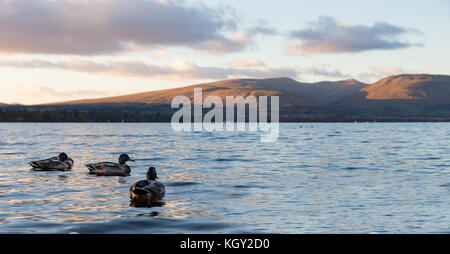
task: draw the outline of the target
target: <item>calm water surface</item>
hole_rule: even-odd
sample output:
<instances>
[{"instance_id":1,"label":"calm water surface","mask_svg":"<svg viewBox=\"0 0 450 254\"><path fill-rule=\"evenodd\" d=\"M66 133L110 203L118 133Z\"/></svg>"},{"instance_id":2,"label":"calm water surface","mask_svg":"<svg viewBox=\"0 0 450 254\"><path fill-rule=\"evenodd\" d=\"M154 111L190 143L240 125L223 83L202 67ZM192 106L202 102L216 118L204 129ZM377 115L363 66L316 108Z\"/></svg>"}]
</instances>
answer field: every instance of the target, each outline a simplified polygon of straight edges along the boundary
<instances>
[{"instance_id":1,"label":"calm water surface","mask_svg":"<svg viewBox=\"0 0 450 254\"><path fill-rule=\"evenodd\" d=\"M0 128L0 233L257 233L450 233L450 123L303 123L281 124L279 141L271 143L260 143L260 133L230 132L210 133L206 132L174 133L169 124L149 124L3 123ZM136 181L144 178L148 166L156 166L161 181L167 186L164 206L140 208L129 206L129 186ZM88 175L84 163L102 161L116 161L120 153L127 153L138 159L135 163L129 163L132 169L131 177L98 177ZM56 155L60 150L67 153L76 161L73 170L68 172L32 172L26 162Z\"/></svg>"}]
</instances>

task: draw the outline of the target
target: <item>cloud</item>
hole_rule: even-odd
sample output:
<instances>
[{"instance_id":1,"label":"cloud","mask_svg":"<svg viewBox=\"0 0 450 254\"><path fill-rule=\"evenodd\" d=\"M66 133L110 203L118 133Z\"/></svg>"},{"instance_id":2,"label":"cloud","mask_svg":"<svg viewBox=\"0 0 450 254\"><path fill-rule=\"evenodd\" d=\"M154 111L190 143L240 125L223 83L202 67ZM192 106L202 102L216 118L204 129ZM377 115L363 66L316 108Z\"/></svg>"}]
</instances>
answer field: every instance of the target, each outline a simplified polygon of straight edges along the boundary
<instances>
[{"instance_id":1,"label":"cloud","mask_svg":"<svg viewBox=\"0 0 450 254\"><path fill-rule=\"evenodd\" d=\"M357 25L351 25L339 23L331 17L322 16L315 22L310 23L309 27L291 32L291 37L299 41L297 41L288 45L286 52L291 55L296 54L319 54L330 53L353 52L359 52L371 50L389 50L413 47L414 46L421 46L421 44L404 41L398 39L399 36L407 34L422 34L418 30L396 26L382 22L376 22L373 26Z\"/></svg>"},{"instance_id":2,"label":"cloud","mask_svg":"<svg viewBox=\"0 0 450 254\"><path fill-rule=\"evenodd\" d=\"M325 77L332 78L349 78L352 76L348 74L343 74L341 71L337 70L330 70L326 68L322 67L308 67L301 70L301 73L306 74L312 75Z\"/></svg>"},{"instance_id":3,"label":"cloud","mask_svg":"<svg viewBox=\"0 0 450 254\"><path fill-rule=\"evenodd\" d=\"M162 48L163 49L159 49L153 52L152 51L151 57L154 58L160 59L166 57L167 55L167 50Z\"/></svg>"},{"instance_id":4,"label":"cloud","mask_svg":"<svg viewBox=\"0 0 450 254\"><path fill-rule=\"evenodd\" d=\"M247 34L251 36L258 35L278 35L279 33L279 32L276 28L260 25L252 27L251 28L247 30Z\"/></svg>"},{"instance_id":5,"label":"cloud","mask_svg":"<svg viewBox=\"0 0 450 254\"><path fill-rule=\"evenodd\" d=\"M229 63L229 66L235 68L244 68L255 67L259 67L266 66L262 61L252 58L251 59L243 60L236 60Z\"/></svg>"},{"instance_id":6,"label":"cloud","mask_svg":"<svg viewBox=\"0 0 450 254\"><path fill-rule=\"evenodd\" d=\"M404 69L400 67L390 66L385 66L383 67L370 67L373 73L378 73L384 75L395 75L399 74L404 73Z\"/></svg>"},{"instance_id":7,"label":"cloud","mask_svg":"<svg viewBox=\"0 0 450 254\"><path fill-rule=\"evenodd\" d=\"M51 87L47 86L29 87L25 88L19 85L6 85L6 89L9 93L17 95L23 97L38 98L42 97L43 98L52 98L61 99L85 97L97 97L118 95L118 93L108 92L110 91L88 90L78 90L80 89L71 90L59 91Z\"/></svg>"},{"instance_id":8,"label":"cloud","mask_svg":"<svg viewBox=\"0 0 450 254\"><path fill-rule=\"evenodd\" d=\"M236 32L232 37L225 40L208 40L198 43L194 48L213 53L217 54L226 53L230 53L239 51L243 51L250 43L251 39L248 35L238 32Z\"/></svg>"},{"instance_id":9,"label":"cloud","mask_svg":"<svg viewBox=\"0 0 450 254\"><path fill-rule=\"evenodd\" d=\"M105 96L113 94L113 93L108 92L104 91L92 90L76 90L58 91L50 87L46 86L41 86L36 88L33 92L36 96L43 96L64 97L73 97L94 96Z\"/></svg>"},{"instance_id":10,"label":"cloud","mask_svg":"<svg viewBox=\"0 0 450 254\"><path fill-rule=\"evenodd\" d=\"M371 82L377 81L388 76L402 74L406 72L403 68L394 66L383 66L381 67L370 67L370 72L365 72L358 75L358 79L365 80Z\"/></svg>"},{"instance_id":11,"label":"cloud","mask_svg":"<svg viewBox=\"0 0 450 254\"><path fill-rule=\"evenodd\" d=\"M280 32L277 28L273 27L270 25L268 20L266 19L258 19L254 25L246 30L246 34L248 34L250 36L258 36L256 35L271 36L278 35L281 33Z\"/></svg>"},{"instance_id":12,"label":"cloud","mask_svg":"<svg viewBox=\"0 0 450 254\"><path fill-rule=\"evenodd\" d=\"M63 0L22 0L18 1L0 0L0 33L3 38L0 42L0 53L7 54L21 53L52 54L91 55L118 53L131 50L144 49L162 46L182 46L216 53L225 52L234 52L244 50L249 39L238 34L236 22L231 18L226 17L222 10L210 8L203 5L189 6L182 1L158 0L105 0L85 1Z\"/></svg>"},{"instance_id":13,"label":"cloud","mask_svg":"<svg viewBox=\"0 0 450 254\"><path fill-rule=\"evenodd\" d=\"M297 77L299 73L295 69L289 68L272 68L262 65L257 68L215 67L206 67L200 66L182 59L176 59L171 65L163 66L151 64L139 61L109 61L101 62L86 60L70 59L56 61L38 60L0 60L0 67L27 68L34 68L55 69L80 72L88 73L98 75L156 78L176 80L193 79L223 79L241 77L256 78L281 77Z\"/></svg>"}]
</instances>

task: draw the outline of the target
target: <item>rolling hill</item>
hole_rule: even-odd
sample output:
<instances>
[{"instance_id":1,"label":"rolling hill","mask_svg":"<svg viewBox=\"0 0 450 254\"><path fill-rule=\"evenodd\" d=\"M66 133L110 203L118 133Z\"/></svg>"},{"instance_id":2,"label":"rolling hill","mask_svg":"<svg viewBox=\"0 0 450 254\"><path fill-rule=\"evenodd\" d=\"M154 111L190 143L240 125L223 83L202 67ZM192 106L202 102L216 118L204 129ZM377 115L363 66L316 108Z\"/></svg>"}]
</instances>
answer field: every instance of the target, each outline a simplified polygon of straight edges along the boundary
<instances>
[{"instance_id":1,"label":"rolling hill","mask_svg":"<svg viewBox=\"0 0 450 254\"><path fill-rule=\"evenodd\" d=\"M361 89L360 91L342 100L335 104L337 107L341 107L354 112L367 115L406 116L450 116L450 76L443 75L409 74L392 76L387 77Z\"/></svg>"},{"instance_id":2,"label":"rolling hill","mask_svg":"<svg viewBox=\"0 0 450 254\"><path fill-rule=\"evenodd\" d=\"M71 101L33 106L22 106L22 115L18 112L6 119L33 119L37 121L53 120L68 121L120 121L120 119L130 121L168 121L175 110L170 107L171 101L175 96L182 95L189 97L193 103L193 94L194 88L202 88L203 98L212 95L220 97L225 102L225 96L280 96L280 121L318 121L391 120L450 120L450 76L442 75L412 74L403 74L384 78L372 84L366 84L353 79L338 81L328 81L313 83L301 83L289 78L253 79L232 79L177 88L104 98ZM39 117L34 113L29 111L39 111Z\"/></svg>"},{"instance_id":3,"label":"rolling hill","mask_svg":"<svg viewBox=\"0 0 450 254\"><path fill-rule=\"evenodd\" d=\"M189 97L193 102L193 94L194 88L202 88L203 97L205 98L212 95L220 97L225 102L225 96L247 96L251 95L258 96L280 96L280 107L325 107L342 99L354 94L363 88L367 86L367 84L354 80L346 80L333 82L301 83L289 78L273 78L269 79L236 79L200 84L179 88L156 91L96 99L80 100L48 104L43 106L59 106L104 105L124 104L153 105L170 105L173 98L178 95L183 95Z\"/></svg>"},{"instance_id":4,"label":"rolling hill","mask_svg":"<svg viewBox=\"0 0 450 254\"><path fill-rule=\"evenodd\" d=\"M280 96L280 105L287 106L310 106L312 107L324 105L320 101L302 95L303 93L301 89L300 83L288 78L276 78L272 79L245 79L227 80L184 87L164 90L147 92L128 95L96 99L82 100L48 104L45 106L56 105L87 105L124 104L128 105L132 104L145 105L170 105L172 100L175 96L182 95L189 97L193 102L194 88L202 88L203 99L212 95L220 97L225 102L225 96L236 96L241 95L245 97L252 95L257 96Z\"/></svg>"},{"instance_id":5,"label":"rolling hill","mask_svg":"<svg viewBox=\"0 0 450 254\"><path fill-rule=\"evenodd\" d=\"M361 90L367 92L366 99L373 100L389 100L396 99L422 101L429 103L450 103L449 95L450 93L450 76L440 75L400 75L388 77L381 80Z\"/></svg>"}]
</instances>

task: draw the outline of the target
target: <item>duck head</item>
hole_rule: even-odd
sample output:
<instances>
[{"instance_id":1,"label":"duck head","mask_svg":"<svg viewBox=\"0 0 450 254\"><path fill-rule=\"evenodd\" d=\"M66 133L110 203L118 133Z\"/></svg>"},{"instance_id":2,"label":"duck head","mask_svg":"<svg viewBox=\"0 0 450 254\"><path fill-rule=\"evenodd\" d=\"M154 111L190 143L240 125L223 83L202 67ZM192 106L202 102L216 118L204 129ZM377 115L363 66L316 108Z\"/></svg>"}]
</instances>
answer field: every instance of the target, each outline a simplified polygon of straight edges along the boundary
<instances>
[{"instance_id":1,"label":"duck head","mask_svg":"<svg viewBox=\"0 0 450 254\"><path fill-rule=\"evenodd\" d=\"M158 178L157 175L156 169L154 167L150 167L147 172L146 177L149 180L156 180Z\"/></svg>"},{"instance_id":2,"label":"duck head","mask_svg":"<svg viewBox=\"0 0 450 254\"><path fill-rule=\"evenodd\" d=\"M119 156L119 164L122 165L123 165L128 161L134 162L134 160L130 159L130 158L127 154L123 154Z\"/></svg>"},{"instance_id":3,"label":"duck head","mask_svg":"<svg viewBox=\"0 0 450 254\"><path fill-rule=\"evenodd\" d=\"M57 158L59 161L63 162L67 160L68 159L68 155L67 154L63 152L64 153L60 153Z\"/></svg>"}]
</instances>

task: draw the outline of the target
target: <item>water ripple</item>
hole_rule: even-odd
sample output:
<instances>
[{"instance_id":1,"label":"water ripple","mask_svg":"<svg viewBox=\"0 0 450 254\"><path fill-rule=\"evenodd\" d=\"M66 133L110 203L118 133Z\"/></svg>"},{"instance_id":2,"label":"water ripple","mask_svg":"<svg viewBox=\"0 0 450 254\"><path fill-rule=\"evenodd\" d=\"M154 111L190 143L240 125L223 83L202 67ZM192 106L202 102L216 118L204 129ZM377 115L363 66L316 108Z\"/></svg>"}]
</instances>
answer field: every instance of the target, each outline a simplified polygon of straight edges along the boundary
<instances>
[{"instance_id":1,"label":"water ripple","mask_svg":"<svg viewBox=\"0 0 450 254\"><path fill-rule=\"evenodd\" d=\"M174 133L168 124L28 123L1 123L0 134L4 139L0 142L0 233L288 233L425 233L448 232L450 194L450 167L448 138L449 123L353 123L281 124L279 141L271 143L260 143L258 133L234 133L230 132L210 133ZM142 206L130 204L129 185L144 178L149 165L156 167L161 181L166 187L166 196L160 205ZM95 161L116 161L120 153L129 153L137 161L130 164L132 171L130 177L96 177L88 175L83 163ZM53 156L63 150L75 160L75 167L69 172L40 172L28 170L27 161Z\"/></svg>"}]
</instances>

